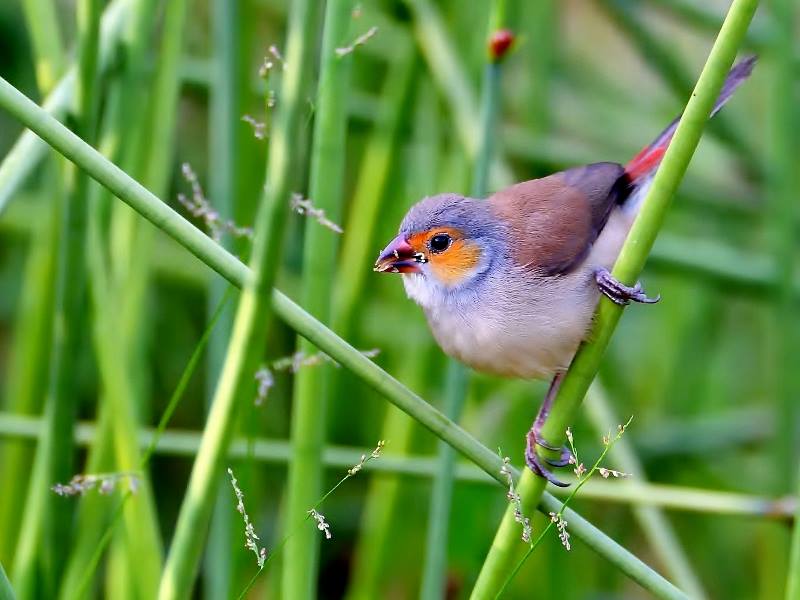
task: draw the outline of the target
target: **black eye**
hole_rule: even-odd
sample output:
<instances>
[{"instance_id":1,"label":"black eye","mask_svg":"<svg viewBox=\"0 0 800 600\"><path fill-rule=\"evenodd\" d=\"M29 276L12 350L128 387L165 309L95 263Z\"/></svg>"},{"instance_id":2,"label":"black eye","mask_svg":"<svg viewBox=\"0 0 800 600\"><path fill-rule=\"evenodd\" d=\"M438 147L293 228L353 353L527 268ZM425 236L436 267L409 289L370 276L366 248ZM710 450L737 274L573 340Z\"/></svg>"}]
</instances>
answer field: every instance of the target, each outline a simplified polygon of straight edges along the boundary
<instances>
[{"instance_id":1,"label":"black eye","mask_svg":"<svg viewBox=\"0 0 800 600\"><path fill-rule=\"evenodd\" d=\"M450 245L452 241L451 237L447 234L440 233L433 236L430 240L429 244L432 251L437 252L442 252L447 249Z\"/></svg>"}]
</instances>

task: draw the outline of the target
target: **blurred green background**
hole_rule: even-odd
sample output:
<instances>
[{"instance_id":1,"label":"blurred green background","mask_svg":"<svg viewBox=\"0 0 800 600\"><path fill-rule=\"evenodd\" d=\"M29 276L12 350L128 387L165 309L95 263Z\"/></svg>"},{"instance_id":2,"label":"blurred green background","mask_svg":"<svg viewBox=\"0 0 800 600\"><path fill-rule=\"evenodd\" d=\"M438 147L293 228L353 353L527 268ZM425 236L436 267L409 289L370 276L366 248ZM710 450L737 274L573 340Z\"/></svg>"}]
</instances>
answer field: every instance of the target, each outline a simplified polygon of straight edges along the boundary
<instances>
[{"instance_id":1,"label":"blurred green background","mask_svg":"<svg viewBox=\"0 0 800 600\"><path fill-rule=\"evenodd\" d=\"M668 578L710 598L779 598L784 592L793 502L771 503L795 493L798 368L795 259L798 126L797 10L790 1L762 5L743 51L762 56L754 74L705 133L643 278L647 290L663 294L660 305L627 310L599 374L611 419L593 397L573 431L585 461L599 454L603 432L633 414L624 447L642 462L635 481L665 484L635 494L589 483L573 507ZM469 191L490 8L486 2L366 0L354 3L347 39L378 30L349 56L344 204L330 307L332 328L359 349L379 349L376 362L436 406L441 404L446 361L397 278L374 275L371 263L410 205L428 193ZM184 14L164 15L168 2L148 0L138 39L130 34L130 16L101 63L94 144L189 219L176 196L192 194L180 165L190 163L213 206L241 226L250 226L261 193L273 111L280 109L280 66L274 66L266 83L257 73L273 46L283 49L289 0L189 0ZM723 17L728 3L679 0L508 0L507 22L518 38L503 67L492 189L579 164L606 160L624 163L655 136L684 105ZM68 391L80 426L69 474L130 471L109 448L120 435L100 436L103 420L128 419L128 428L155 427L225 288L213 271L91 183L84 194L104 232L101 266L87 262L90 287L107 277L103 311L86 291ZM69 584L73 561L104 532L122 493L46 499L29 480L48 382L57 260L58 206L70 179L65 164L50 151L0 212L0 559L14 584L21 551L53 557L31 562L46 585L30 588L40 598ZM385 454L339 488L321 507L334 537L320 542L317 595L322 598L411 598L420 594L437 439L342 369L328 367L325 491L381 439L387 440ZM256 405L257 382L241 404L238 434L230 459L256 531L270 551L282 537L293 375L281 370L264 404ZM12 0L0 3L0 74L39 103L76 54L75 3L68 0ZM225 347L231 311L230 301L149 466L155 534L168 547ZM468 597L507 502L503 491L470 465L459 463L444 544L447 598ZM648 594L578 542L566 553L555 533L534 553L507 594L515 598L645 598ZM547 384L473 376L461 424L488 446L521 463L524 438ZM243 548L243 528L229 484L220 472L220 494L195 596L236 597L256 571L254 556ZM136 584L139 557L120 524L91 582L93 597L147 597ZM277 286L293 298L301 298L304 237L309 217L290 213ZM306 196L317 78L303 110L302 137L291 141L304 160L292 188ZM263 363L294 354L295 333L273 317ZM280 597L283 554L278 548L248 597ZM50 550L27 527L53 507L66 544ZM37 76L37 45L59 44L53 79ZM0 156L5 156L23 129L0 111ZM225 236L226 245L246 257L250 242ZM267 139L258 139L244 115L266 124ZM115 395L130 412L102 408L104 397ZM114 361L116 388L103 378L103 360ZM640 506L671 501L675 505L649 514ZM270 89L278 105L264 107Z\"/></svg>"}]
</instances>

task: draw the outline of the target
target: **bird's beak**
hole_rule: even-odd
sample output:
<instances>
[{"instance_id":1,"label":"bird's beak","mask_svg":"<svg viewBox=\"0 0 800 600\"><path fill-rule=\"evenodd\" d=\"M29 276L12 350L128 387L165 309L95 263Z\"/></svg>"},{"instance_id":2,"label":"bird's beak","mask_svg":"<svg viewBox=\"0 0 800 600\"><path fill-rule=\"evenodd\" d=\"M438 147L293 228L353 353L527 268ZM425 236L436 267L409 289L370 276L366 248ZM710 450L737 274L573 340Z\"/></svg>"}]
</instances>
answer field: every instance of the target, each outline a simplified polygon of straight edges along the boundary
<instances>
[{"instance_id":1,"label":"bird's beak","mask_svg":"<svg viewBox=\"0 0 800 600\"><path fill-rule=\"evenodd\" d=\"M425 262L424 254L416 253L406 240L403 234L400 234L389 243L381 253L376 262L374 267L374 271L384 273L419 273L421 270L419 264Z\"/></svg>"}]
</instances>

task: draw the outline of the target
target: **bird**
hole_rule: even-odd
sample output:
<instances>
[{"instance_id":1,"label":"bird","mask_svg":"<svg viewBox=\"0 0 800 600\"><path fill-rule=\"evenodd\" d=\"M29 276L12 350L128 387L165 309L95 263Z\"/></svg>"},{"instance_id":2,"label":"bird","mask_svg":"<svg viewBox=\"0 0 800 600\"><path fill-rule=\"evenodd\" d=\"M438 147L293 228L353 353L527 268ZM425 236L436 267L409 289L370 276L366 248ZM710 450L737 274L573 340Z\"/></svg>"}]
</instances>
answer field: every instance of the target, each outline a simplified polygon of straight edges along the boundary
<instances>
[{"instance_id":1,"label":"bird","mask_svg":"<svg viewBox=\"0 0 800 600\"><path fill-rule=\"evenodd\" d=\"M580 343L586 338L601 293L622 306L634 302L652 305L661 298L647 296L639 282L632 286L623 285L610 272L679 122L680 114L647 146L625 165L612 162L600 162L576 167L507 187L482 200L445 192L424 198L410 208L400 224L398 235L382 250L373 268L379 273L401 273L406 295L421 307L433 336L444 352L479 372L508 377L530 379L552 378L551 384L526 439L525 460L531 471L557 485L564 486L541 461L536 446L561 452L558 459L543 459L552 467L566 466L570 457L567 448L556 448L541 437L540 431L557 392L558 386ZM734 66L728 74L710 116L716 114L751 73L758 57L750 56Z\"/></svg>"}]
</instances>

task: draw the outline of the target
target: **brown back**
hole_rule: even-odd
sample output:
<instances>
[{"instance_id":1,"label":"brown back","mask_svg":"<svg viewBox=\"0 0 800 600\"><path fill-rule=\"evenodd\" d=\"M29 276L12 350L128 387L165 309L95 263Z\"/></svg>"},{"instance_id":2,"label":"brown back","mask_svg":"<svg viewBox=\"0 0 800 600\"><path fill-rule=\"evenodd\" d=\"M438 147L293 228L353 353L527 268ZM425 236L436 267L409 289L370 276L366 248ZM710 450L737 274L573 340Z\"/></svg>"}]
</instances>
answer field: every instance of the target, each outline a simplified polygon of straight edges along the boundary
<instances>
[{"instance_id":1,"label":"brown back","mask_svg":"<svg viewBox=\"0 0 800 600\"><path fill-rule=\"evenodd\" d=\"M512 253L516 261L527 268L550 275L568 272L583 260L605 224L614 205L621 200L624 186L618 184L625 168L615 163L596 163L563 171L543 178L522 182L495 193L488 201L492 211L511 227L514 234Z\"/></svg>"}]
</instances>

